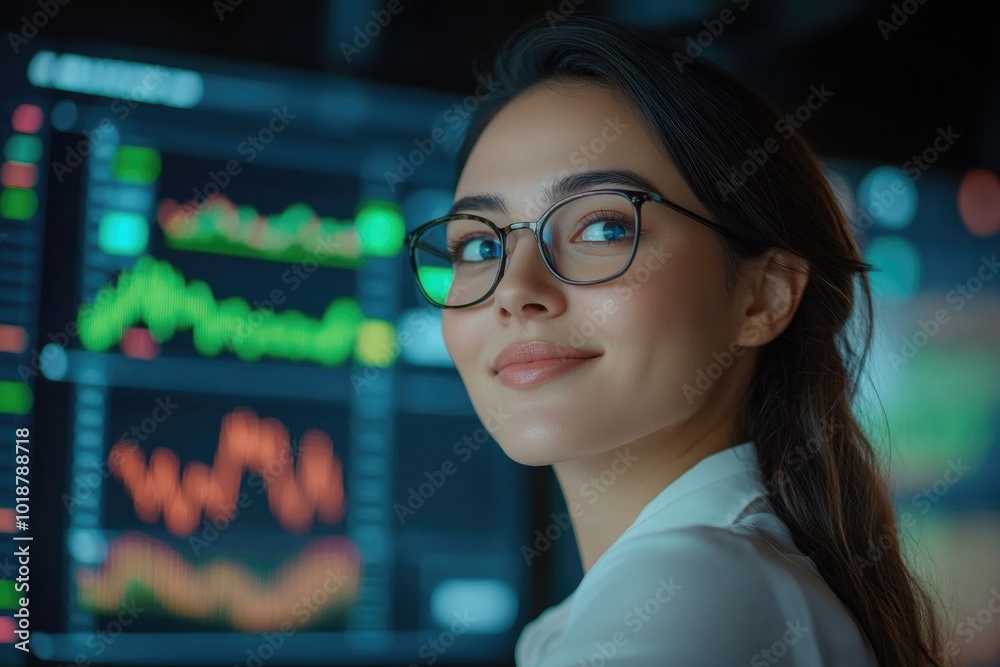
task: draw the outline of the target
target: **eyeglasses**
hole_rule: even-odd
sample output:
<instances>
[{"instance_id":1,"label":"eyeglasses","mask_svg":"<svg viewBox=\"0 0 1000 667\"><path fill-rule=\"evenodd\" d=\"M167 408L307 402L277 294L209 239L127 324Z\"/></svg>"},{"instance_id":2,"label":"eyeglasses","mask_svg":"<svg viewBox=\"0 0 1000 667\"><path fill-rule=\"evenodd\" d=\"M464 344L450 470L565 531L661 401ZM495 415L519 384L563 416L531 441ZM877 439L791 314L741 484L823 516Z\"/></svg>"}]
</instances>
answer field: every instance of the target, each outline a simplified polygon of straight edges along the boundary
<instances>
[{"instance_id":1,"label":"eyeglasses","mask_svg":"<svg viewBox=\"0 0 1000 667\"><path fill-rule=\"evenodd\" d=\"M510 233L519 229L530 229L534 234L538 249L549 272L563 282L574 285L588 285L612 280L626 271L634 259L639 240L648 230L642 230L640 213L643 202L652 201L662 204L699 222L730 238L740 239L727 229L655 193L621 189L600 189L574 194L554 204L535 222L519 222L500 228L486 218L466 213L448 215L423 224L406 235L405 239L413 271L422 295L433 305L440 308L461 308L475 305L489 298L502 278L508 262L507 239Z\"/></svg>"}]
</instances>

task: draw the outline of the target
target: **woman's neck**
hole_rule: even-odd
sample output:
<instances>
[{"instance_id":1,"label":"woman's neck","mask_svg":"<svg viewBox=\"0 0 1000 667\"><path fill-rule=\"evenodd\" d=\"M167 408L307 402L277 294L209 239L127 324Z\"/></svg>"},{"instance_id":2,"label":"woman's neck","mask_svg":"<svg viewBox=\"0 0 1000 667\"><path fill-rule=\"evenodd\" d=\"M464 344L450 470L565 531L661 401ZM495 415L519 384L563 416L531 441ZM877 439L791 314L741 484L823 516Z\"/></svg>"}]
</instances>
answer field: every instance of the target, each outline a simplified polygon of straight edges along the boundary
<instances>
[{"instance_id":1,"label":"woman's neck","mask_svg":"<svg viewBox=\"0 0 1000 667\"><path fill-rule=\"evenodd\" d=\"M716 427L713 431L696 436L674 432L657 432L633 442L597 455L555 463L553 468L560 485L574 530L584 573L594 564L637 518L642 509L666 487L701 460L734 444L728 428Z\"/></svg>"}]
</instances>

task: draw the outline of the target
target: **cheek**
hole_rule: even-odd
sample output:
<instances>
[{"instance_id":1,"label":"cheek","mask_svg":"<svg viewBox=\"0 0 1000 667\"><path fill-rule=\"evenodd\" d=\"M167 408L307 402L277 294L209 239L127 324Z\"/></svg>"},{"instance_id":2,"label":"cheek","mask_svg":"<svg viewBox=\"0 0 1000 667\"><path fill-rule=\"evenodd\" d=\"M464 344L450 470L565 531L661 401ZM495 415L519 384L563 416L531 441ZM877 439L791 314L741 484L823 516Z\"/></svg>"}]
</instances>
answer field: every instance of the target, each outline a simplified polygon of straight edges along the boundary
<instances>
[{"instance_id":1,"label":"cheek","mask_svg":"<svg viewBox=\"0 0 1000 667\"><path fill-rule=\"evenodd\" d=\"M638 262L599 300L617 305L617 312L608 315L607 330L613 337L606 342L616 345L625 357L623 366L632 365L640 380L658 383L661 389L683 385L714 353L727 350L732 331L730 301L726 289L721 250L700 244L677 247L666 261L658 266L655 262Z\"/></svg>"},{"instance_id":2,"label":"cheek","mask_svg":"<svg viewBox=\"0 0 1000 667\"><path fill-rule=\"evenodd\" d=\"M726 316L728 300L726 296L721 250L717 251L709 244L693 242L689 239L681 239L672 244L673 250L668 255L656 254L656 247L644 254L640 253L622 279L614 284L614 294L623 318L631 321L631 325L642 326L642 333L663 334L712 321L719 321Z\"/></svg>"},{"instance_id":3,"label":"cheek","mask_svg":"<svg viewBox=\"0 0 1000 667\"><path fill-rule=\"evenodd\" d=\"M477 342L481 343L483 339L475 326L475 318L468 313L445 310L442 314L442 333L446 347L459 373L464 375L473 365L475 351L481 347Z\"/></svg>"}]
</instances>

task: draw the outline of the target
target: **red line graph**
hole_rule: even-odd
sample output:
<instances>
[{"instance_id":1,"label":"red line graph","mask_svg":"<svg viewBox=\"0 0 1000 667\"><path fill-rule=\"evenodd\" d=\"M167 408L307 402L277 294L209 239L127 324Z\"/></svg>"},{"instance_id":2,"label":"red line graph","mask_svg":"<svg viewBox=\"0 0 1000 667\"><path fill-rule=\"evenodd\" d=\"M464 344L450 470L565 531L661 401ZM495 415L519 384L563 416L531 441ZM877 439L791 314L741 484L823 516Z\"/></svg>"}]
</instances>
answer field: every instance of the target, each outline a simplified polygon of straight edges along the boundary
<instances>
[{"instance_id":1,"label":"red line graph","mask_svg":"<svg viewBox=\"0 0 1000 667\"><path fill-rule=\"evenodd\" d=\"M332 441L325 432L311 428L301 439L297 461L293 460L288 431L279 419L261 419L252 410L240 408L224 416L213 466L197 461L187 463L182 474L178 458L169 448L156 448L150 456L148 466L144 452L134 443L119 440L110 450L108 460L112 473L122 481L134 504L137 515L145 523L157 523L161 514L168 530L177 537L187 537L197 529L203 512L210 519L232 518L244 472L254 473L262 478L270 509L284 529L298 534L309 530L316 518L325 523L336 523L343 519L345 508L342 463L334 454Z\"/></svg>"}]
</instances>

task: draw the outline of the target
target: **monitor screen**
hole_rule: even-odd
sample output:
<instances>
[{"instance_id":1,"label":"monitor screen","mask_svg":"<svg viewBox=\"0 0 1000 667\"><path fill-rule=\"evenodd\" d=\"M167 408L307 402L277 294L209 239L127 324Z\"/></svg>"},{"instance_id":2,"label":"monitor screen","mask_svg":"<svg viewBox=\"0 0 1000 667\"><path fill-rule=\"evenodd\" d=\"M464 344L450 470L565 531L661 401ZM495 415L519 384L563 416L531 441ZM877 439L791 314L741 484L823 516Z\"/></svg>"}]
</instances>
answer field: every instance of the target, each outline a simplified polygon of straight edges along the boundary
<instances>
[{"instance_id":1,"label":"monitor screen","mask_svg":"<svg viewBox=\"0 0 1000 667\"><path fill-rule=\"evenodd\" d=\"M0 334L5 352L4 426L26 429L36 507L26 531L48 576L31 580L32 650L40 657L67 663L390 664L491 661L509 654L527 614L531 583L520 550L530 532L525 470L505 457L474 412L441 338L440 313L420 300L402 240L407 230L446 212L451 202L452 154L460 129L444 117L453 101L445 96L326 77L163 62L154 55L130 60L39 50L10 75L24 86L4 98L8 165L4 209L4 269L20 291L4 290Z\"/></svg>"}]
</instances>

